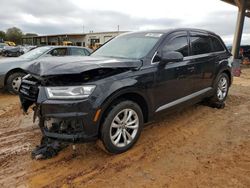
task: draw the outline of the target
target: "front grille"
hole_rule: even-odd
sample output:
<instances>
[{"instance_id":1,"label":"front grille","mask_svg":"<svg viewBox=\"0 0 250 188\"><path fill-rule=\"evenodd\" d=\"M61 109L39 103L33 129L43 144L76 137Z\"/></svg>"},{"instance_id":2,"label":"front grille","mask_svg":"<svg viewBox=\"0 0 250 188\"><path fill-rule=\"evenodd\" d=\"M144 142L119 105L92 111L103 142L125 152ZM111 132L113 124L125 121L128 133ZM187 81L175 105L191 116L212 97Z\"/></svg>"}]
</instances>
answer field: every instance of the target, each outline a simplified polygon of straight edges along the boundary
<instances>
[{"instance_id":1,"label":"front grille","mask_svg":"<svg viewBox=\"0 0 250 188\"><path fill-rule=\"evenodd\" d=\"M19 91L23 97L32 101L36 101L38 94L39 90L38 86L39 84L38 80L33 77L29 75L28 75L24 77L23 76Z\"/></svg>"}]
</instances>

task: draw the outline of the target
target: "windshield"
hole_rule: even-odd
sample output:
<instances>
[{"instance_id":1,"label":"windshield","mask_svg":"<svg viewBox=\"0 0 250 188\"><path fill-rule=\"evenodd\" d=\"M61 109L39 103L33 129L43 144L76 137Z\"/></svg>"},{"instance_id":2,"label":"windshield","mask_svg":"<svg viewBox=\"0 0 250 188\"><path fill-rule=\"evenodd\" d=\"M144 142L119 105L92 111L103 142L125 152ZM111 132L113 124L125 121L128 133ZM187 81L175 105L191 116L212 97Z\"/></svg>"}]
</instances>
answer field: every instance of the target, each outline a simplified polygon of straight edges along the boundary
<instances>
[{"instance_id":1,"label":"windshield","mask_svg":"<svg viewBox=\"0 0 250 188\"><path fill-rule=\"evenodd\" d=\"M52 48L48 46L45 47L39 47L28 52L20 56L21 58L30 59L35 59L39 57L43 54L50 49Z\"/></svg>"},{"instance_id":2,"label":"windshield","mask_svg":"<svg viewBox=\"0 0 250 188\"><path fill-rule=\"evenodd\" d=\"M110 57L125 58L140 59L148 54L150 50L154 47L157 42L162 35L161 33L139 33L141 34L135 33L137 34L133 34L123 35L115 38L91 54L91 56L99 56Z\"/></svg>"}]
</instances>

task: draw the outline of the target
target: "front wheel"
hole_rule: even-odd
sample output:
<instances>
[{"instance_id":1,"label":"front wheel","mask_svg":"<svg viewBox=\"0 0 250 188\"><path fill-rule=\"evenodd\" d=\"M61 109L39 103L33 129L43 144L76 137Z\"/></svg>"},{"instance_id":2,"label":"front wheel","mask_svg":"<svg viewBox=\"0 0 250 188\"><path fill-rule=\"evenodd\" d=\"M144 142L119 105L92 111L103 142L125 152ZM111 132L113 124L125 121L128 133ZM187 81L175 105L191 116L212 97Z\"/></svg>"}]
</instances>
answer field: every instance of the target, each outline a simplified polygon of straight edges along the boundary
<instances>
[{"instance_id":1,"label":"front wheel","mask_svg":"<svg viewBox=\"0 0 250 188\"><path fill-rule=\"evenodd\" d=\"M222 108L224 107L224 103L228 94L229 88L229 78L227 74L223 73L219 75L214 86L215 92L214 91L214 95L209 101L212 107L213 106L218 108Z\"/></svg>"},{"instance_id":2,"label":"front wheel","mask_svg":"<svg viewBox=\"0 0 250 188\"><path fill-rule=\"evenodd\" d=\"M102 126L101 133L101 138L104 146L108 152L117 154L124 152L128 150L135 144L139 137L142 130L143 124L143 115L140 107L135 103L131 101L123 101L118 104L112 107L107 116Z\"/></svg>"},{"instance_id":3,"label":"front wheel","mask_svg":"<svg viewBox=\"0 0 250 188\"><path fill-rule=\"evenodd\" d=\"M11 74L7 79L6 84L7 90L12 94L18 94L18 91L21 84L21 80L24 75L25 77L25 73L19 72L18 72Z\"/></svg>"}]
</instances>

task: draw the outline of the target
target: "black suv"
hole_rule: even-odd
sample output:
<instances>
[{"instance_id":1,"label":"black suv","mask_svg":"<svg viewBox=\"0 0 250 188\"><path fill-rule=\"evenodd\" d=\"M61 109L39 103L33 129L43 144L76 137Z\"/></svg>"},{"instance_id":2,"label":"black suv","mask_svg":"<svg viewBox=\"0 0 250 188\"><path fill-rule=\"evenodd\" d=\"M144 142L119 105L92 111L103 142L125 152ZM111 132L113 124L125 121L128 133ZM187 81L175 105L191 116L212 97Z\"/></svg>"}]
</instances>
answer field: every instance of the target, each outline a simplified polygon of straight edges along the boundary
<instances>
[{"instance_id":1,"label":"black suv","mask_svg":"<svg viewBox=\"0 0 250 188\"><path fill-rule=\"evenodd\" d=\"M144 124L150 121L158 114L166 112L205 100L210 104L219 107L223 106L228 93L228 89L232 82L231 67L231 55L218 35L208 31L193 29L174 29L176 30L134 32L123 34L111 40L88 57L65 57L38 59L26 69L30 74L23 78L19 91L23 110L27 111L30 106L35 103L34 110L34 116L39 118L39 125L44 136L51 139L70 142L84 142L101 139L106 149L112 153L121 153L132 147L139 137Z\"/></svg>"}]
</instances>

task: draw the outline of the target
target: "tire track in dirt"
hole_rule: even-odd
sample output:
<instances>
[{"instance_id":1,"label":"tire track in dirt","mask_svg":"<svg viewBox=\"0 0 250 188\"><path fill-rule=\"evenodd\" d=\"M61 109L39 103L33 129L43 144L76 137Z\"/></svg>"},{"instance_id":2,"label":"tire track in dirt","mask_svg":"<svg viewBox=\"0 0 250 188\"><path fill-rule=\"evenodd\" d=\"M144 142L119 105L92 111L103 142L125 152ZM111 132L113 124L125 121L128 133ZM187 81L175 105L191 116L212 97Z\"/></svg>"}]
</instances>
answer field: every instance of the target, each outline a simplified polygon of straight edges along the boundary
<instances>
[{"instance_id":1,"label":"tire track in dirt","mask_svg":"<svg viewBox=\"0 0 250 188\"><path fill-rule=\"evenodd\" d=\"M0 147L0 187L16 187L20 182L24 182L26 175L27 171L25 170L29 164L30 157L30 152L34 144L33 144L35 140L33 136L37 135L38 131L34 130L34 127L30 121L31 117L30 115L24 118L20 109L19 100L17 96L9 95L4 93L0 93ZM29 123L26 123L28 118Z\"/></svg>"}]
</instances>

